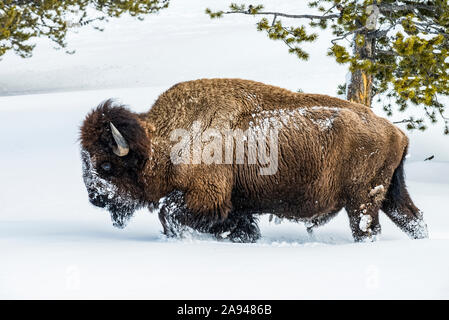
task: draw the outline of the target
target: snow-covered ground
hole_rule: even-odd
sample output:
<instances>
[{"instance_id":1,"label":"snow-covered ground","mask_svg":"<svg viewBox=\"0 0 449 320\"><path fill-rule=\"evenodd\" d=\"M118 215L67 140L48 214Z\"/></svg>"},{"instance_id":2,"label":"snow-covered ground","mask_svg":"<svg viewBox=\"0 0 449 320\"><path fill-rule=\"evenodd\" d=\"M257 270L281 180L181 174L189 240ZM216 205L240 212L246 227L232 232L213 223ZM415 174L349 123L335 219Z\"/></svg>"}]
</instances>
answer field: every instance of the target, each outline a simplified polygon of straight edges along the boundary
<instances>
[{"instance_id":1,"label":"snow-covered ground","mask_svg":"<svg viewBox=\"0 0 449 320\"><path fill-rule=\"evenodd\" d=\"M142 22L125 19L108 24L104 33L84 29L70 36L70 43L78 52L72 56L51 49L47 41L39 41L33 58L26 60L8 54L0 63L0 173L0 298L110 298L253 299L372 298L449 298L449 137L443 137L441 127L434 127L424 133L412 133L410 155L406 170L409 189L415 202L424 212L430 231L430 239L411 241L382 214L383 235L377 243L353 244L345 211L327 225L317 230L313 239L308 236L303 225L285 222L279 225L269 223L267 217L261 217L262 240L255 244L234 244L205 237L169 241L162 236L157 214L140 210L125 230L114 229L107 212L89 205L81 176L78 140L79 127L86 113L106 97L118 97L136 111L147 110L160 93L176 82L203 77L238 77L257 80L287 88L335 95L336 85L344 81L346 70L325 56L326 38L311 46L311 60L305 63L287 54L284 46L255 31L252 17L228 17L220 21L211 20L203 14L204 7L222 8L228 1L174 0L170 8ZM296 1L276 1L276 8L302 9ZM436 159L424 162L424 158L433 154Z\"/></svg>"}]
</instances>

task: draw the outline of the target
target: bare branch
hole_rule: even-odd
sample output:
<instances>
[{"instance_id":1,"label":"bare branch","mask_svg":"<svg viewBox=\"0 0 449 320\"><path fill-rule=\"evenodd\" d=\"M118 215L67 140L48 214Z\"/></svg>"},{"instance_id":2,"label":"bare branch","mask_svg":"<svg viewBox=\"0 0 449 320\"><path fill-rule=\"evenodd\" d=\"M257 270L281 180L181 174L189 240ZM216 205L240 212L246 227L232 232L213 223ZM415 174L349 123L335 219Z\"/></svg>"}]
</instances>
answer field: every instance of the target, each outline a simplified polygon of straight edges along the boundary
<instances>
[{"instance_id":1,"label":"bare branch","mask_svg":"<svg viewBox=\"0 0 449 320\"><path fill-rule=\"evenodd\" d=\"M305 14L303 15L289 14L278 12L255 12L239 10L240 11L231 11L223 12L223 14L234 14L239 13L237 14L254 15L270 15L288 18L301 19L314 19L325 20L339 18L340 14L336 14L322 15L324 16L318 15L313 15Z\"/></svg>"},{"instance_id":2,"label":"bare branch","mask_svg":"<svg viewBox=\"0 0 449 320\"><path fill-rule=\"evenodd\" d=\"M416 121L413 119L404 119L400 121L396 121L392 123L394 124L398 124L407 123L413 123Z\"/></svg>"},{"instance_id":3,"label":"bare branch","mask_svg":"<svg viewBox=\"0 0 449 320\"><path fill-rule=\"evenodd\" d=\"M376 54L381 54L393 56L398 56L398 53L392 50L384 50L376 49Z\"/></svg>"},{"instance_id":4,"label":"bare branch","mask_svg":"<svg viewBox=\"0 0 449 320\"><path fill-rule=\"evenodd\" d=\"M435 6L433 5L419 4L409 4L399 5L381 2L378 6L381 12L384 13L388 13L402 11L414 11L412 10L420 9L435 10Z\"/></svg>"},{"instance_id":5,"label":"bare branch","mask_svg":"<svg viewBox=\"0 0 449 320\"><path fill-rule=\"evenodd\" d=\"M272 25L271 26L273 27L275 25L277 17L276 13L273 18Z\"/></svg>"},{"instance_id":6,"label":"bare branch","mask_svg":"<svg viewBox=\"0 0 449 320\"><path fill-rule=\"evenodd\" d=\"M351 31L350 31L344 34L340 37L332 39L331 42L333 44L338 41L341 40L345 39L350 35L354 34L355 33L359 33L366 30L365 26L362 27Z\"/></svg>"}]
</instances>

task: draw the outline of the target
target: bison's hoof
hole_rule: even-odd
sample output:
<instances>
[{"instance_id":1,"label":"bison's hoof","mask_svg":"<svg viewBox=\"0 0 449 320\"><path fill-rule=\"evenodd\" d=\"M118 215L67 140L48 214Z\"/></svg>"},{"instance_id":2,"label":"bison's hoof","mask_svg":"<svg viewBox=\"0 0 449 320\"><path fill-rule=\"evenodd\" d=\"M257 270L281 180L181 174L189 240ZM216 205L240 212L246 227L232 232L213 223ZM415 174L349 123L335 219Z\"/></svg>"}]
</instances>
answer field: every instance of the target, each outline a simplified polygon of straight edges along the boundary
<instances>
[{"instance_id":1,"label":"bison's hoof","mask_svg":"<svg viewBox=\"0 0 449 320\"><path fill-rule=\"evenodd\" d=\"M379 240L380 236L379 234L368 234L370 235L360 236L355 236L354 238L355 242L363 243L367 243L374 242Z\"/></svg>"},{"instance_id":2,"label":"bison's hoof","mask_svg":"<svg viewBox=\"0 0 449 320\"><path fill-rule=\"evenodd\" d=\"M415 219L411 221L410 221L406 227L407 227L408 234L411 238L416 239L424 239L429 237L428 230L427 226L423 219Z\"/></svg>"},{"instance_id":3,"label":"bison's hoof","mask_svg":"<svg viewBox=\"0 0 449 320\"><path fill-rule=\"evenodd\" d=\"M260 231L255 220L250 223L242 225L238 225L235 229L233 229L227 237L230 241L237 243L255 243L261 236Z\"/></svg>"},{"instance_id":4,"label":"bison's hoof","mask_svg":"<svg viewBox=\"0 0 449 320\"><path fill-rule=\"evenodd\" d=\"M249 233L243 232L240 230L236 231L238 232L233 232L227 236L227 240L228 238L231 242L238 243L255 243L260 237L260 233Z\"/></svg>"},{"instance_id":5,"label":"bison's hoof","mask_svg":"<svg viewBox=\"0 0 449 320\"><path fill-rule=\"evenodd\" d=\"M360 229L353 232L353 235L355 242L374 242L380 240L381 228L379 224L373 226L372 227L370 223L370 227L366 228L363 232Z\"/></svg>"}]
</instances>

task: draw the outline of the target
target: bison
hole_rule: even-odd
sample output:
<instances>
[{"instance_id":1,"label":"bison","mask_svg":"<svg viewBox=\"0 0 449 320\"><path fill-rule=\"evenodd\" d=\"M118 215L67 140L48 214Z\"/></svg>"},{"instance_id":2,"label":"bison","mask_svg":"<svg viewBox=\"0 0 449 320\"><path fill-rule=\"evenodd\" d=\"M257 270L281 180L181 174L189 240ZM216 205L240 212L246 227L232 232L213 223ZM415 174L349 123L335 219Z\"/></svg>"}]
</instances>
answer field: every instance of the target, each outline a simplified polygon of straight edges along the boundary
<instances>
[{"instance_id":1,"label":"bison","mask_svg":"<svg viewBox=\"0 0 449 320\"><path fill-rule=\"evenodd\" d=\"M165 235L176 236L188 229L210 234L236 242L255 242L260 236L257 220L258 215L268 213L278 217L306 223L308 232L328 221L342 209L346 208L354 241L373 240L380 233L379 210L383 211L396 225L412 238L426 238L428 233L421 212L411 200L404 181L404 163L409 142L405 134L385 119L378 116L365 106L325 95L298 93L253 81L237 79L202 79L177 84L162 94L147 113L136 113L110 99L102 103L87 115L82 125L80 138L84 180L91 203L109 210L115 227L124 227L136 209L143 207L159 208L159 216ZM219 132L232 132L231 139L216 136ZM223 156L222 152L230 151L228 142L234 153ZM258 150L249 147L257 139ZM237 154L237 143L245 147ZM267 162L260 154L271 155ZM205 138L204 133L215 130ZM212 141L218 142L211 149Z\"/></svg>"}]
</instances>

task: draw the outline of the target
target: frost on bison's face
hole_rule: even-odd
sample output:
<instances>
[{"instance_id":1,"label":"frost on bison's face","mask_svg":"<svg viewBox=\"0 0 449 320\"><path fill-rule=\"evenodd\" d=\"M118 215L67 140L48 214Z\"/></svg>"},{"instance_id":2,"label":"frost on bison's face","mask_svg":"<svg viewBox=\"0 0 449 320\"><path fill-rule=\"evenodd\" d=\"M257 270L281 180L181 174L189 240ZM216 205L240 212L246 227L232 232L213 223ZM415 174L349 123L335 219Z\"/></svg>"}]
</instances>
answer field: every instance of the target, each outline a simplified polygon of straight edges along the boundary
<instances>
[{"instance_id":1,"label":"frost on bison's face","mask_svg":"<svg viewBox=\"0 0 449 320\"><path fill-rule=\"evenodd\" d=\"M108 100L100 105L87 116L81 128L81 151L83 178L88 194L90 202L96 206L107 209L110 213L114 226L121 228L125 227L135 210L145 205L144 190L143 185L140 180L140 173L146 162L149 143L149 140L136 117L124 107L114 105L113 100Z\"/></svg>"},{"instance_id":2,"label":"frost on bison's face","mask_svg":"<svg viewBox=\"0 0 449 320\"><path fill-rule=\"evenodd\" d=\"M127 223L132 216L135 210L139 208L142 205L138 199L133 199L133 196L125 190L120 190L112 181L111 177L102 177L102 174L98 172L96 168L98 165L93 162L88 151L82 149L81 153L83 173L83 179L88 192L89 200L93 205L106 209L110 212L112 221L114 226L121 228L125 227ZM111 166L106 161L102 166Z\"/></svg>"}]
</instances>

